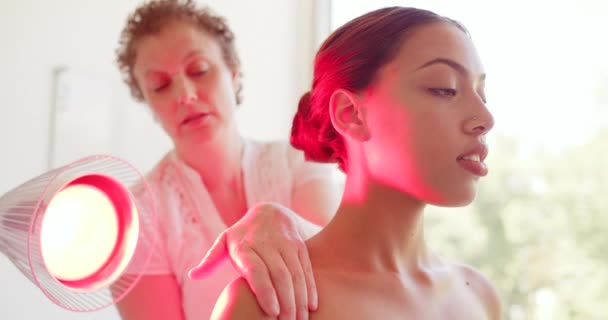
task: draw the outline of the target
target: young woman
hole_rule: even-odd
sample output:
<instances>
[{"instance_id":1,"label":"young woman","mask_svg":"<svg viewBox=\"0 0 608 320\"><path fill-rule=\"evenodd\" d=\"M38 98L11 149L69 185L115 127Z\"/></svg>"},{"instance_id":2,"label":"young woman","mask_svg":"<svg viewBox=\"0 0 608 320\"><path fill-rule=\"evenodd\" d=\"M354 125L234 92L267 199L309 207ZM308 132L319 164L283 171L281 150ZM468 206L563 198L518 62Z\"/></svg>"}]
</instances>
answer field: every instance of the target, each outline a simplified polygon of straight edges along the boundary
<instances>
[{"instance_id":1,"label":"young woman","mask_svg":"<svg viewBox=\"0 0 608 320\"><path fill-rule=\"evenodd\" d=\"M305 152L308 158L323 162L337 162L347 175L343 198L334 218L322 231L307 242L319 293L319 306L310 319L499 319L501 314L499 298L493 285L475 269L459 263L449 261L432 251L424 242L423 213L426 205L463 206L473 201L479 179L489 173L484 161L488 151L484 138L493 126L493 118L487 107L484 89L485 72L469 35L459 23L431 12L414 8L390 7L368 13L349 22L330 35L316 55L312 89L302 97L292 127L292 144ZM275 319L261 312L246 282L238 279L226 288L214 310L213 319Z\"/></svg>"}]
</instances>

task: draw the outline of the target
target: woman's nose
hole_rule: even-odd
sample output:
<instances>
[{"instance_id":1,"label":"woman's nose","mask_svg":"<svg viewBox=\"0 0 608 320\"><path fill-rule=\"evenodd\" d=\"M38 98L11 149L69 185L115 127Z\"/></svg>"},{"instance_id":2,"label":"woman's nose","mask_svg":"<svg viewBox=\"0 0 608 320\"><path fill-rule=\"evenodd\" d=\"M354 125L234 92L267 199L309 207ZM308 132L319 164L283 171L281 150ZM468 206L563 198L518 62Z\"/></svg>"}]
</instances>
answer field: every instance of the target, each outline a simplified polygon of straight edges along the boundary
<instances>
[{"instance_id":1,"label":"woman's nose","mask_svg":"<svg viewBox=\"0 0 608 320\"><path fill-rule=\"evenodd\" d=\"M466 121L464 130L469 134L482 135L486 134L493 128L494 124L494 117L488 109L486 105L481 100L479 107L475 108L475 113Z\"/></svg>"},{"instance_id":2,"label":"woman's nose","mask_svg":"<svg viewBox=\"0 0 608 320\"><path fill-rule=\"evenodd\" d=\"M176 85L174 86L175 90L175 99L178 104L191 104L195 102L197 98L196 91L196 87L187 79L182 78L184 77L179 77L176 81Z\"/></svg>"}]
</instances>

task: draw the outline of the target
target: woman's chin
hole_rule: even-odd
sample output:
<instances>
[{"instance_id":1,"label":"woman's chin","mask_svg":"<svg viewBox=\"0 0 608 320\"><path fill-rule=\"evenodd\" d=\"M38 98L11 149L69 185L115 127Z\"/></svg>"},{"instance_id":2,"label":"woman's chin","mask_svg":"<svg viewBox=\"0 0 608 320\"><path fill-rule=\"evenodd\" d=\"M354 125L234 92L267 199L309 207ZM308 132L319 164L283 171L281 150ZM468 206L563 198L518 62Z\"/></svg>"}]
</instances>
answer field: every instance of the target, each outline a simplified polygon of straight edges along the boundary
<instances>
[{"instance_id":1,"label":"woman's chin","mask_svg":"<svg viewBox=\"0 0 608 320\"><path fill-rule=\"evenodd\" d=\"M448 194L445 194L437 200L430 203L428 203L436 206L447 207L461 207L466 206L472 203L476 196L477 192L476 188L462 188L456 192L452 192Z\"/></svg>"},{"instance_id":2,"label":"woman's chin","mask_svg":"<svg viewBox=\"0 0 608 320\"><path fill-rule=\"evenodd\" d=\"M206 126L202 127L199 127L195 129L191 128L188 130L181 130L179 138L182 142L194 146L192 147L203 145L211 141L216 137L217 133L217 128L210 126Z\"/></svg>"}]
</instances>

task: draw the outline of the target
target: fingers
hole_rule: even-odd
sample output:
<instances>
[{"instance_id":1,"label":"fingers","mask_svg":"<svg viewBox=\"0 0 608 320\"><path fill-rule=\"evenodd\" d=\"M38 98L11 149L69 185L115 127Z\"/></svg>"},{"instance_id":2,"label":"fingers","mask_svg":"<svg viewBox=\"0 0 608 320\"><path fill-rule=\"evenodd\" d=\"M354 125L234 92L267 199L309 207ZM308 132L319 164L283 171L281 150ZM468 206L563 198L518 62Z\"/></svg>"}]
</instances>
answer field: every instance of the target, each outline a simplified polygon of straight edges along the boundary
<instances>
[{"instance_id":1,"label":"fingers","mask_svg":"<svg viewBox=\"0 0 608 320\"><path fill-rule=\"evenodd\" d=\"M280 307L280 311L279 320L291 320L296 319L296 304L294 290L294 284L292 281L292 276L285 262L279 253L275 251L265 262L268 268L272 282L277 295Z\"/></svg>"},{"instance_id":2,"label":"fingers","mask_svg":"<svg viewBox=\"0 0 608 320\"><path fill-rule=\"evenodd\" d=\"M306 245L301 245L298 252L299 261L303 271L304 280L306 285L307 293L308 309L311 311L316 311L318 307L318 294L310 257Z\"/></svg>"},{"instance_id":3,"label":"fingers","mask_svg":"<svg viewBox=\"0 0 608 320\"><path fill-rule=\"evenodd\" d=\"M309 299L307 287L307 281L305 277L305 273L299 257L299 249L297 250L292 250L282 253L281 255L291 277L291 281L293 288L293 292L289 294L294 296L293 297L294 306L289 308L295 308L296 319L301 320L307 320L309 313ZM279 293L279 302L282 298ZM281 310L281 314L283 314L283 307ZM286 296L285 299L289 299ZM294 319L292 317L288 319ZM291 301L285 300L286 302Z\"/></svg>"},{"instance_id":4,"label":"fingers","mask_svg":"<svg viewBox=\"0 0 608 320\"><path fill-rule=\"evenodd\" d=\"M226 239L226 232L222 232L218 238L215 241L211 248L207 252L205 256L199 264L198 266L193 268L189 271L188 276L192 279L196 280L204 278L214 271L216 267L220 265L228 256L228 253Z\"/></svg>"},{"instance_id":5,"label":"fingers","mask_svg":"<svg viewBox=\"0 0 608 320\"><path fill-rule=\"evenodd\" d=\"M247 250L245 251L241 251L240 260L234 261L236 266L240 269L243 276L246 280L254 293L259 304L262 309L267 314L274 317L278 316L280 311L281 311L279 301L275 292L269 271L261 257L253 250Z\"/></svg>"},{"instance_id":6,"label":"fingers","mask_svg":"<svg viewBox=\"0 0 608 320\"><path fill-rule=\"evenodd\" d=\"M229 256L235 266L247 281L255 295L260 307L269 315L284 320L307 320L309 316L309 310L317 310L317 293L308 252L304 243L300 237L293 222L279 210L272 206L256 206L248 211L245 217L227 231L228 235L223 248L228 251ZM207 256L211 257L214 253L210 252ZM206 266L208 261L204 260Z\"/></svg>"}]
</instances>

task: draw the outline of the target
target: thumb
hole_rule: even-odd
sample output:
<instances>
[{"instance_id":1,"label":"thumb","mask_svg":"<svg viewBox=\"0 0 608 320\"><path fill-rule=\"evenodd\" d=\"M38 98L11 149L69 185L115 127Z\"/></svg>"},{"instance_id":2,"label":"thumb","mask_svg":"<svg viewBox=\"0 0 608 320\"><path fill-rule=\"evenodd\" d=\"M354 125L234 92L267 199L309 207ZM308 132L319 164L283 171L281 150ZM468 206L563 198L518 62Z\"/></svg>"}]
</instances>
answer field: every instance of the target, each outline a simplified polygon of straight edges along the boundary
<instances>
[{"instance_id":1,"label":"thumb","mask_svg":"<svg viewBox=\"0 0 608 320\"><path fill-rule=\"evenodd\" d=\"M226 237L226 232L222 232L218 238L215 241L211 248L207 252L205 256L199 264L199 265L193 268L189 271L188 275L190 279L197 280L202 279L206 277L216 269L224 260L228 254L227 250Z\"/></svg>"}]
</instances>

